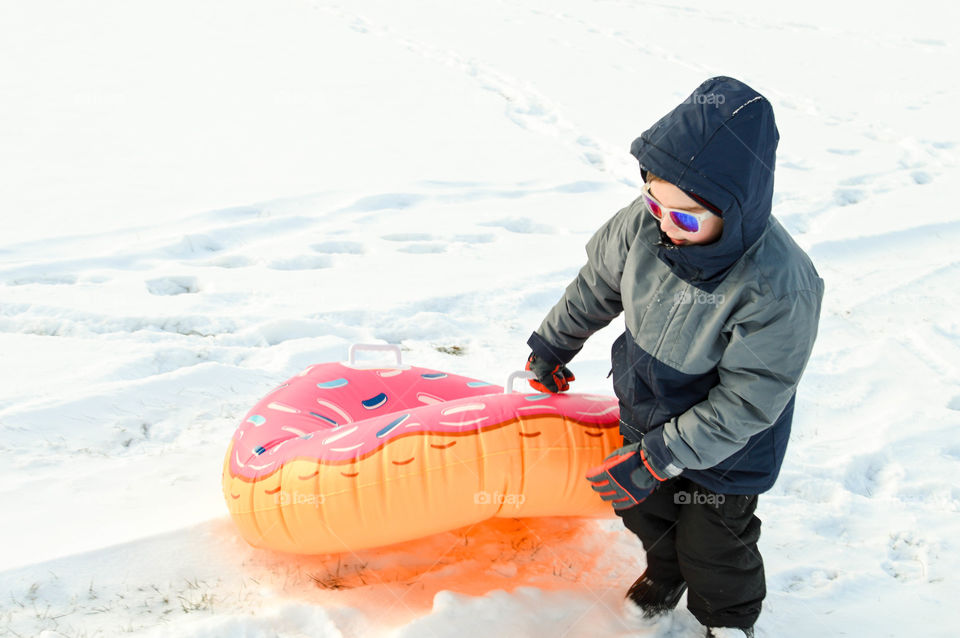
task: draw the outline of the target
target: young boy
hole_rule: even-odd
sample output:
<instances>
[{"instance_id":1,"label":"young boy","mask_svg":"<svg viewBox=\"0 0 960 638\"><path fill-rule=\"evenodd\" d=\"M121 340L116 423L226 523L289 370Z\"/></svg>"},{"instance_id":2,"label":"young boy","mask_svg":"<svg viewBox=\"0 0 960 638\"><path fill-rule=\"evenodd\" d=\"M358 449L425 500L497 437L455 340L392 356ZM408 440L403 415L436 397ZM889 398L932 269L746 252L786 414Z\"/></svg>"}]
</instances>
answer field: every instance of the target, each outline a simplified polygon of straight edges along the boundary
<instances>
[{"instance_id":1,"label":"young boy","mask_svg":"<svg viewBox=\"0 0 960 638\"><path fill-rule=\"evenodd\" d=\"M756 516L757 495L770 489L778 476L790 432L796 390L816 337L824 285L809 258L771 214L776 149L779 137L770 103L747 85L726 76L706 80L694 93L635 140L631 148L645 181L640 197L609 220L587 243L588 262L527 342L532 350L526 366L538 377L530 382L539 391L565 391L574 377L566 366L588 338L623 311L627 328L612 347L613 386L620 403L620 429L625 444L587 475L593 486L644 544L647 567L626 595L649 618L673 609L686 589L688 608L706 628L706 636L751 636L766 592L762 558L757 547L761 522Z\"/></svg>"}]
</instances>

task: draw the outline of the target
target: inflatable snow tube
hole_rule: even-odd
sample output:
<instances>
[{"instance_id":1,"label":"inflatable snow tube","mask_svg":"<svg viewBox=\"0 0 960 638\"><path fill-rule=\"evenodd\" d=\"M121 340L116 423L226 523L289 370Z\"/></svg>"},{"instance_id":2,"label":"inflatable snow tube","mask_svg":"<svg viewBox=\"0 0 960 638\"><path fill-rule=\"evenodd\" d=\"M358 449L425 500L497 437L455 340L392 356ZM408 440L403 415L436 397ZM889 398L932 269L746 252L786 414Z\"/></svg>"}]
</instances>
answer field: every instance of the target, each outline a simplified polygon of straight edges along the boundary
<instances>
[{"instance_id":1,"label":"inflatable snow tube","mask_svg":"<svg viewBox=\"0 0 960 638\"><path fill-rule=\"evenodd\" d=\"M618 430L619 406L615 398L571 393L559 395L504 393L501 387L465 377L417 367L361 368L336 362L312 366L273 391L254 406L232 437L223 467L222 485L227 506L243 537L255 547L304 554L334 553L391 544L478 523L491 517L568 516L612 516L612 509L591 490L584 473L623 443Z\"/></svg>"}]
</instances>

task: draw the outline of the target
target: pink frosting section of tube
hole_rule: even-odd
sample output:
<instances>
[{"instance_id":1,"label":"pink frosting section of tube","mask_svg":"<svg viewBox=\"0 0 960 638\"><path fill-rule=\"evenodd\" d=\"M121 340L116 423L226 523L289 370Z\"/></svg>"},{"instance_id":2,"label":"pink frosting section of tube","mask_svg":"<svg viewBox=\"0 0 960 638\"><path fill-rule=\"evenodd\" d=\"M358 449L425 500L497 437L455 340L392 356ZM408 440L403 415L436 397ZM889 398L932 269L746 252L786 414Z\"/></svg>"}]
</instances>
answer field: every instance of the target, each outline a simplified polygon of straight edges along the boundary
<instances>
[{"instance_id":1,"label":"pink frosting section of tube","mask_svg":"<svg viewBox=\"0 0 960 638\"><path fill-rule=\"evenodd\" d=\"M234 435L230 467L233 475L253 479L272 474L287 461L297 458L308 458L332 463L345 462L371 454L395 437L416 433L476 433L514 419L559 413L576 422L606 426L618 421L618 404L615 398L587 395L503 394L503 388L474 379L424 368L383 369L355 368L338 363L327 363L312 366L275 389L252 408Z\"/></svg>"}]
</instances>

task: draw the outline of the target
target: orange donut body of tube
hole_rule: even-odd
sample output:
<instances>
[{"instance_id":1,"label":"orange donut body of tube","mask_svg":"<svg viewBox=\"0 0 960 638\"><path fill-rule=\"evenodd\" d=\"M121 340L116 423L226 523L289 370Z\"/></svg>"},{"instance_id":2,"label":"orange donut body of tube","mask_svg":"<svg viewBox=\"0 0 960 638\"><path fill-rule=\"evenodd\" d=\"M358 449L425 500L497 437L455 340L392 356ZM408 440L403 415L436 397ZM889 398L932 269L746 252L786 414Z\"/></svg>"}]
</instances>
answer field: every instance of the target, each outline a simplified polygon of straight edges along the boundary
<instances>
[{"instance_id":1,"label":"orange donut body of tube","mask_svg":"<svg viewBox=\"0 0 960 638\"><path fill-rule=\"evenodd\" d=\"M453 529L495 517L558 516L611 516L614 511L591 490L584 473L623 443L618 430L618 404L616 398L581 394L504 394L501 388L472 379L422 368L363 369L333 363L314 366L286 382L254 406L232 438L223 467L223 492L230 512L243 537L254 546L288 552L310 554L340 552L385 545Z\"/></svg>"}]
</instances>

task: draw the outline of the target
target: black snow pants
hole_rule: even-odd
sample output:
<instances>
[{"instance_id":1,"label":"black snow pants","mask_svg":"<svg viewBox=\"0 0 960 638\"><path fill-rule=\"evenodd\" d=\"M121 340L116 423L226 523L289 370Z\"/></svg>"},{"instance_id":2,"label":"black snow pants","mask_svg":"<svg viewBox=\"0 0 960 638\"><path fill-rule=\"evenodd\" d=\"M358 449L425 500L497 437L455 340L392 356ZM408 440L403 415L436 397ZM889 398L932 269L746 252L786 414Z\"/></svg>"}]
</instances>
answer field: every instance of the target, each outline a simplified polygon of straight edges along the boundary
<instances>
[{"instance_id":1,"label":"black snow pants","mask_svg":"<svg viewBox=\"0 0 960 638\"><path fill-rule=\"evenodd\" d=\"M664 483L642 503L619 513L626 527L639 537L646 551L647 575L656 582L671 583L687 582L688 608L701 624L708 626L747 628L753 626L759 615L766 590L763 562L757 546L762 521L754 515L757 504L757 495L724 495L713 492L683 477L678 477Z\"/></svg>"}]
</instances>

